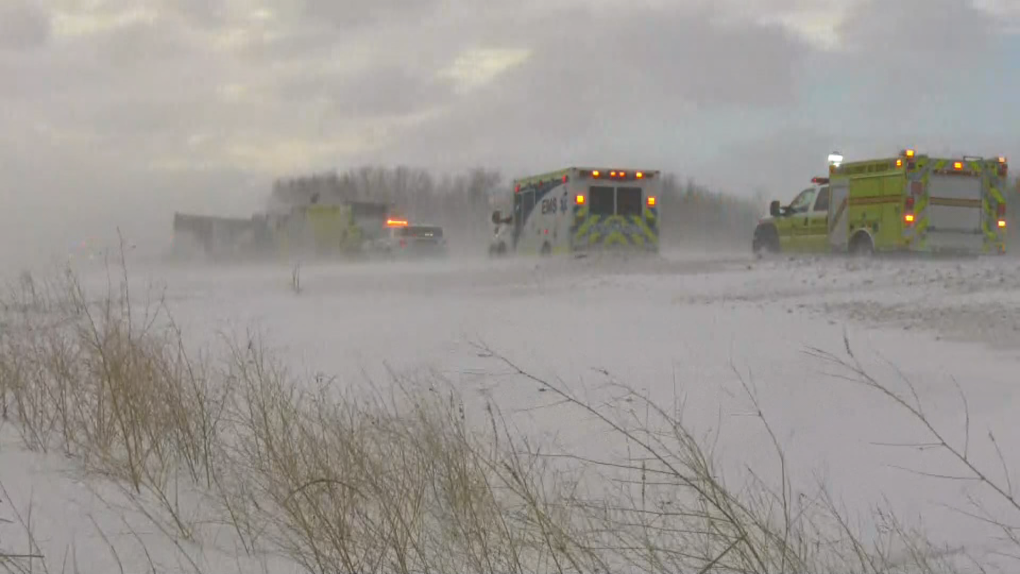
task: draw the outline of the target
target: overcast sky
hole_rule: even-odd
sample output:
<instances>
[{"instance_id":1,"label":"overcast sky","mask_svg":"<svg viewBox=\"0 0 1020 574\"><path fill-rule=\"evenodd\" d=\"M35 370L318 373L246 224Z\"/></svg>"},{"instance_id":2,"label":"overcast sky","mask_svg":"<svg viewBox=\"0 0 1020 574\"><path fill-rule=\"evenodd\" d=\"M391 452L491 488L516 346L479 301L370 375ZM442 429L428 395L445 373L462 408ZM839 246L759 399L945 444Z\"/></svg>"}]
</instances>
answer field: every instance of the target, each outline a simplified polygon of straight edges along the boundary
<instances>
[{"instance_id":1,"label":"overcast sky","mask_svg":"<svg viewBox=\"0 0 1020 574\"><path fill-rule=\"evenodd\" d=\"M4 201L1 238L71 241L121 225L133 232L168 233L173 209L248 215L262 206L272 177L372 163L459 169L480 165L502 168L507 177L574 164L639 165L676 171L742 195L759 189L788 198L824 167L827 154L836 148L849 157L895 152L906 145L937 153L1020 154L1020 1L1007 0L509 0L0 0L0 183Z\"/></svg>"}]
</instances>

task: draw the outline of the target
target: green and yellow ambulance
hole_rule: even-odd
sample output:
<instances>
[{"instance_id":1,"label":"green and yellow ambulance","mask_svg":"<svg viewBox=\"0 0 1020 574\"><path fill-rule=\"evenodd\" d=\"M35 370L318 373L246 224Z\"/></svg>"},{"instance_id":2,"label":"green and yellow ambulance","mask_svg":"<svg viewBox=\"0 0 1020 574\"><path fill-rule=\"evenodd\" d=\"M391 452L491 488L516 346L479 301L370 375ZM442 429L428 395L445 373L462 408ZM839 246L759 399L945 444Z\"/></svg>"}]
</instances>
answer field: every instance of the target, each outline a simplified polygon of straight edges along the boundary
<instances>
[{"instance_id":1,"label":"green and yellow ambulance","mask_svg":"<svg viewBox=\"0 0 1020 574\"><path fill-rule=\"evenodd\" d=\"M788 206L776 201L771 202L769 217L763 218L755 229L752 247L755 253L842 253L863 254L895 252L964 255L1004 254L1006 250L1006 193L1008 165L1005 157L986 158L965 156L960 158L935 158L907 149L892 157L843 163L841 154L831 154L829 158L829 176L814 178L811 187L804 189Z\"/></svg>"}]
</instances>

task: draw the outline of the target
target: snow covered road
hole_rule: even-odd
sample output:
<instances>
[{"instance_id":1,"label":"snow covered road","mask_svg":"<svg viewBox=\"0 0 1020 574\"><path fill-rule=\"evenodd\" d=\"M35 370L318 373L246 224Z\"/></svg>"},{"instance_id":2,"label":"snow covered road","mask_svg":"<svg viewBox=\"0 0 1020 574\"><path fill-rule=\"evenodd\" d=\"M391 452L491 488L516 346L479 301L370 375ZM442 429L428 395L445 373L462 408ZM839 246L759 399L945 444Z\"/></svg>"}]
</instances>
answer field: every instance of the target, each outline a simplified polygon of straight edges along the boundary
<instances>
[{"instance_id":1,"label":"snow covered road","mask_svg":"<svg viewBox=\"0 0 1020 574\"><path fill-rule=\"evenodd\" d=\"M415 381L441 376L469 398L496 401L527 432L555 440L577 453L596 453L605 448L590 422L563 407L547 407L551 400L535 383L508 375L505 366L478 351L482 343L538 376L563 383L579 394L593 393L609 379L624 383L664 405L683 399L686 422L699 431L721 432L717 453L729 473L751 467L766 473L776 471L774 453L741 383L741 376L752 388L787 454L796 487L809 489L819 477L853 511L863 511L886 496L905 517L922 515L933 537L977 551L987 548L995 531L942 507L965 504L964 494L981 489L974 485L919 476L902 468L952 475L960 471L944 456L878 444L923 441L919 426L877 393L833 376L837 370L804 352L813 347L844 356L844 333L873 376L903 392L901 376L913 382L934 424L961 444L966 434L961 389L968 401L972 456L1001 475L1001 466L984 437L992 431L1013 470L1019 468L1020 428L1015 423L1020 400L1020 262L1009 258L972 261L864 261L809 259L756 261L748 257L713 258L675 255L663 260L452 261L439 264L309 266L300 270L302 293L292 292L290 268L134 269L137 294L148 280L165 281L170 310L196 345L214 341L215 333L259 328L295 369L338 376L341 380L387 382L394 372ZM20 454L9 442L0 453L0 480L23 502L42 467L4 464ZM44 494L51 503L38 512L60 512L59 497L75 495L58 491ZM71 533L53 533L53 541L66 541ZM67 527L89 528L86 522L69 522Z\"/></svg>"}]
</instances>

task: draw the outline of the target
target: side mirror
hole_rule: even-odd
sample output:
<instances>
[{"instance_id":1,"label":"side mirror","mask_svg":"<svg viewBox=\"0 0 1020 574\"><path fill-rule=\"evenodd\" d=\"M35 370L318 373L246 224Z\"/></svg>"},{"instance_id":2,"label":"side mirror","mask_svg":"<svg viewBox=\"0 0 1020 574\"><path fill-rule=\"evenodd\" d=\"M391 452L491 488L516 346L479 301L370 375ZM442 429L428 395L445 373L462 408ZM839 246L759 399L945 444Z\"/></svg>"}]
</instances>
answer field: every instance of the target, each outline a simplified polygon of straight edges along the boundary
<instances>
[{"instance_id":1,"label":"side mirror","mask_svg":"<svg viewBox=\"0 0 1020 574\"><path fill-rule=\"evenodd\" d=\"M495 210L492 214L491 219L492 223L496 225L500 224L502 219L501 217L501 213L499 210Z\"/></svg>"},{"instance_id":2,"label":"side mirror","mask_svg":"<svg viewBox=\"0 0 1020 574\"><path fill-rule=\"evenodd\" d=\"M780 202L777 200L773 200L770 204L770 215L773 217L778 217L781 215L781 211Z\"/></svg>"}]
</instances>

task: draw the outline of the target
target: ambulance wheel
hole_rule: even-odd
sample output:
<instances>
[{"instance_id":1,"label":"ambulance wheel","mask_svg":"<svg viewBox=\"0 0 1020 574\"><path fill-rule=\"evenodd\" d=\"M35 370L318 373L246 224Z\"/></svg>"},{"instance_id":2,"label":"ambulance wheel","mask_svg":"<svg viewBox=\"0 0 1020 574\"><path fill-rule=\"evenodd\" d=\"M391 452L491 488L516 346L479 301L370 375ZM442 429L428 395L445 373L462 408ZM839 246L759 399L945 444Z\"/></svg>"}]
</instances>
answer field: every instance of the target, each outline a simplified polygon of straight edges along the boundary
<instances>
[{"instance_id":1,"label":"ambulance wheel","mask_svg":"<svg viewBox=\"0 0 1020 574\"><path fill-rule=\"evenodd\" d=\"M752 250L755 255L759 257L769 254L775 254L780 252L780 247L778 234L775 228L771 226L766 226L756 229L752 245Z\"/></svg>"},{"instance_id":2,"label":"ambulance wheel","mask_svg":"<svg viewBox=\"0 0 1020 574\"><path fill-rule=\"evenodd\" d=\"M870 236L866 233L858 232L851 240L849 248L849 253L851 256L862 257L869 257L873 255L874 251L874 245Z\"/></svg>"}]
</instances>

